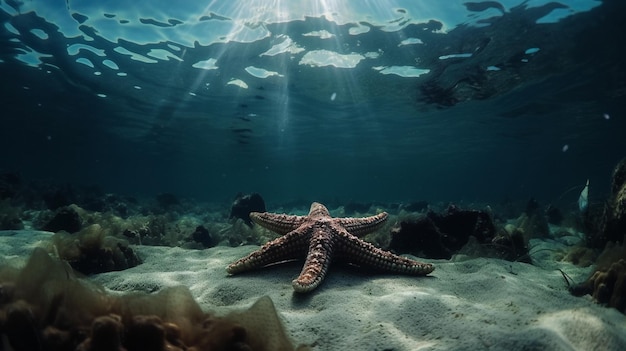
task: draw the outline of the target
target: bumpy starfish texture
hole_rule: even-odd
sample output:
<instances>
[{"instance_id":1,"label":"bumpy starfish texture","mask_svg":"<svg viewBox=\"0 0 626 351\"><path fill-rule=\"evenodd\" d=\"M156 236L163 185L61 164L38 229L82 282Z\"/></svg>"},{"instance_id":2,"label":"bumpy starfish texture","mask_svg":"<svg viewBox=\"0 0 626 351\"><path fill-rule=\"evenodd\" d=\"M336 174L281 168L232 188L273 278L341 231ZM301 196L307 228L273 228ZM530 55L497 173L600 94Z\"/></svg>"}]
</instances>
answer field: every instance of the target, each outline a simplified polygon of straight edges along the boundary
<instances>
[{"instance_id":1,"label":"bumpy starfish texture","mask_svg":"<svg viewBox=\"0 0 626 351\"><path fill-rule=\"evenodd\" d=\"M277 263L300 258L306 256L305 264L299 276L292 283L294 290L302 293L312 291L322 282L333 259L344 259L350 263L366 268L395 273L421 276L431 273L434 269L434 265L409 259L378 248L357 237L373 232L382 226L388 216L386 212L363 218L332 218L324 205L314 201L307 216L252 212L249 217L256 223L283 236L265 244L258 250L234 262L227 267L227 272L232 275Z\"/></svg>"}]
</instances>

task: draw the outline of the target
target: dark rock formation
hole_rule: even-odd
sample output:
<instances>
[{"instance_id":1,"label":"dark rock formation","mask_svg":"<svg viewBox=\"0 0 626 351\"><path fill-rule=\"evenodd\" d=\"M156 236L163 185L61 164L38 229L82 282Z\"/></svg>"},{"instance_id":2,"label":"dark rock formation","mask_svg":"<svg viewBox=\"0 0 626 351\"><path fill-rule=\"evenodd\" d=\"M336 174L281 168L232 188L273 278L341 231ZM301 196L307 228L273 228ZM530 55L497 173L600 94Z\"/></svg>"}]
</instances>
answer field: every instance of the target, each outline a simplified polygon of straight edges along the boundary
<instances>
[{"instance_id":1,"label":"dark rock formation","mask_svg":"<svg viewBox=\"0 0 626 351\"><path fill-rule=\"evenodd\" d=\"M591 247L601 249L608 243L613 242L622 243L626 232L626 159L622 159L617 165L614 170L612 175L611 194L607 202L603 206L591 204L587 213L583 219L585 231L587 235L587 244Z\"/></svg>"},{"instance_id":2,"label":"dark rock formation","mask_svg":"<svg viewBox=\"0 0 626 351\"><path fill-rule=\"evenodd\" d=\"M502 229L498 231L489 214L483 211L471 210L463 210L453 205L441 214L430 211L418 219L410 221L402 221L398 227L392 229L392 237L388 249L400 253L409 253L421 257L436 259L448 259L463 249L465 254L469 254L529 262L526 245L523 237L520 232L509 233ZM464 248L469 243L472 247Z\"/></svg>"},{"instance_id":3,"label":"dark rock formation","mask_svg":"<svg viewBox=\"0 0 626 351\"><path fill-rule=\"evenodd\" d=\"M191 235L191 239L196 242L207 248L217 245L217 241L211 234L208 229L203 226L198 226L195 230Z\"/></svg>"},{"instance_id":4,"label":"dark rock formation","mask_svg":"<svg viewBox=\"0 0 626 351\"><path fill-rule=\"evenodd\" d=\"M488 242L495 237L496 229L488 214L482 211L470 210L462 210L452 204L444 213L440 214L431 211L416 221L404 221L400 223L400 227L392 229L392 237L389 247L392 251L414 254L421 257L439 259L443 258L448 259L468 242L469 237L474 236L481 243Z\"/></svg>"},{"instance_id":5,"label":"dark rock formation","mask_svg":"<svg viewBox=\"0 0 626 351\"><path fill-rule=\"evenodd\" d=\"M54 232L65 231L69 233L74 233L80 231L82 226L82 222L79 213L75 209L70 206L64 206L66 207L59 208L51 219L44 225L42 229L46 231Z\"/></svg>"},{"instance_id":6,"label":"dark rock formation","mask_svg":"<svg viewBox=\"0 0 626 351\"><path fill-rule=\"evenodd\" d=\"M622 159L618 164L614 170L612 177L611 196L609 202L605 208L604 223L603 228L604 240L614 242L622 242L623 238L626 233L626 159Z\"/></svg>"},{"instance_id":7,"label":"dark rock formation","mask_svg":"<svg viewBox=\"0 0 626 351\"><path fill-rule=\"evenodd\" d=\"M262 197L257 193L248 194L244 195L240 193L237 196L231 207L229 218L231 219L235 218L239 218L243 220L248 226L252 226L251 220L249 216L250 212L265 212L266 210L265 203Z\"/></svg>"}]
</instances>

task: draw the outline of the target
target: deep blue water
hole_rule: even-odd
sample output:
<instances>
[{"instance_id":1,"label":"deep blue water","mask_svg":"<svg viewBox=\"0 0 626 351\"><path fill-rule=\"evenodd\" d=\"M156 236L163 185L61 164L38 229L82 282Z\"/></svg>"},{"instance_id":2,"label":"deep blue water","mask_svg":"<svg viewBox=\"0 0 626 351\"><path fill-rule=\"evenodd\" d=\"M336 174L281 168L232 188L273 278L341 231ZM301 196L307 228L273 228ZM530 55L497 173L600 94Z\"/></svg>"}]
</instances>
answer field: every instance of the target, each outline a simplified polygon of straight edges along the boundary
<instances>
[{"instance_id":1,"label":"deep blue water","mask_svg":"<svg viewBox=\"0 0 626 351\"><path fill-rule=\"evenodd\" d=\"M178 1L101 1L97 2L48 0L0 1L0 68L1 86L0 171L20 173L26 177L60 183L98 184L108 191L135 194L173 193L208 200L230 199L238 192L258 192L271 201L312 200L406 201L410 200L486 202L534 197L550 202L565 191L590 179L590 198L601 199L608 194L612 167L626 155L626 132L625 1L615 0L473 2L455 1L326 1L322 3L306 1Z\"/></svg>"}]
</instances>

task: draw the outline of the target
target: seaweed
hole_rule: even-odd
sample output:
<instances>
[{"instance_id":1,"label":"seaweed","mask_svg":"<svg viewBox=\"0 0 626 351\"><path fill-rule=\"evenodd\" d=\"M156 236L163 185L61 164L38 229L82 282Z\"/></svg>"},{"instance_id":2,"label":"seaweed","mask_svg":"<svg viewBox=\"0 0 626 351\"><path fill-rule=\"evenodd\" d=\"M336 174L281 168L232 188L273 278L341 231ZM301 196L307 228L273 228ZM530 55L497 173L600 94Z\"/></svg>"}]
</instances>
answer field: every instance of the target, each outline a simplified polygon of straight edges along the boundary
<instances>
[{"instance_id":1,"label":"seaweed","mask_svg":"<svg viewBox=\"0 0 626 351\"><path fill-rule=\"evenodd\" d=\"M121 295L108 294L103 288L78 277L66 262L50 257L42 248L34 250L26 266L20 272L11 267L0 270L0 336L14 351L30 351L45 350L70 351L121 350L134 351L187 350L191 351L208 350L295 350L286 334L271 300L267 297L262 297L247 310L220 316L204 312L193 298L188 288L182 286L167 288L153 294L132 292ZM299 346L297 350L308 350L308 346Z\"/></svg>"}]
</instances>

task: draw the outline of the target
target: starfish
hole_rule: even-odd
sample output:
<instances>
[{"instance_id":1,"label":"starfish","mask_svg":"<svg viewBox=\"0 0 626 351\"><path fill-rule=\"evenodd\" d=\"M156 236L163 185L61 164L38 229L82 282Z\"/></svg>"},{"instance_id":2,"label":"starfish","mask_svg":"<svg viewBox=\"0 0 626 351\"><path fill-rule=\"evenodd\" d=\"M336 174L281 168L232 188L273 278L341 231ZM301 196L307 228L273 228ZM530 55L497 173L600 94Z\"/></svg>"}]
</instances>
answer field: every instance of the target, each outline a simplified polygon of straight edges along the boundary
<instances>
[{"instance_id":1,"label":"starfish","mask_svg":"<svg viewBox=\"0 0 626 351\"><path fill-rule=\"evenodd\" d=\"M424 263L396 255L378 248L373 245L358 238L358 237L372 232L381 227L388 217L386 212L363 218L333 218L326 207L314 201L307 216L252 212L249 217L256 223L283 236L267 243L257 250L229 265L226 270L231 275L285 261L298 259L306 255L306 260L300 275L292 283L294 290L300 293L312 291L322 282L333 259L344 259L350 263L366 268L395 273L422 276L430 273L435 269L432 264Z\"/></svg>"}]
</instances>

